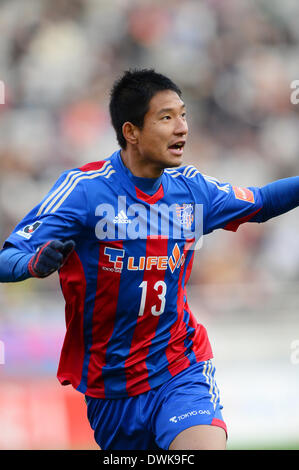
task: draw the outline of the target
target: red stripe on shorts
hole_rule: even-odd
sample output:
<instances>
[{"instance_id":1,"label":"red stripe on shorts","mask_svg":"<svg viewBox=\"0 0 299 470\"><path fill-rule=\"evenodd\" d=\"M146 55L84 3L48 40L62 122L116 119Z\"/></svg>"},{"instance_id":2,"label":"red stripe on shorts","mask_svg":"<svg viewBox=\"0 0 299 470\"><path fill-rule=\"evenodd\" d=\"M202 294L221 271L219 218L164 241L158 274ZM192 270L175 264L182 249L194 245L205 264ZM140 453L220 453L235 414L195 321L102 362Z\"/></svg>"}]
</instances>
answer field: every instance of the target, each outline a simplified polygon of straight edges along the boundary
<instances>
[{"instance_id":1,"label":"red stripe on shorts","mask_svg":"<svg viewBox=\"0 0 299 470\"><path fill-rule=\"evenodd\" d=\"M211 421L211 425L220 427L224 429L227 435L227 427L224 421L221 420L217 418L213 418L212 423Z\"/></svg>"}]
</instances>

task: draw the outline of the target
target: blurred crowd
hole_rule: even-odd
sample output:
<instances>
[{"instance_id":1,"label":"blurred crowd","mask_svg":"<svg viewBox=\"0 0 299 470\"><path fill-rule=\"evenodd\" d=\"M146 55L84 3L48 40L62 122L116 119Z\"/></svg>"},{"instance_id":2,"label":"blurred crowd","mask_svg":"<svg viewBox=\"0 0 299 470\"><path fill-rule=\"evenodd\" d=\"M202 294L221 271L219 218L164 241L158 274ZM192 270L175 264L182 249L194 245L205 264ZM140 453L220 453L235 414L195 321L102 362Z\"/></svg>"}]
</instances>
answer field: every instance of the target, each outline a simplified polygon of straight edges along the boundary
<instances>
[{"instance_id":1,"label":"blurred crowd","mask_svg":"<svg viewBox=\"0 0 299 470\"><path fill-rule=\"evenodd\" d=\"M291 82L299 78L299 31L298 27L299 5L298 0L166 0L162 2L151 0L0 0L0 79L5 83L5 104L0 105L0 234L1 244L17 223L48 191L63 170L105 158L118 148L108 111L109 91L113 82L126 68L151 67L169 76L181 87L187 107L190 131L185 157L186 164L193 164L204 173L239 186L261 186L279 178L297 175L299 170L298 106L290 103ZM248 224L234 234L222 231L208 236L196 258L190 284L260 282L275 279L294 281L299 279L298 213L292 212L264 225ZM49 289L52 281L46 281Z\"/></svg>"}]
</instances>

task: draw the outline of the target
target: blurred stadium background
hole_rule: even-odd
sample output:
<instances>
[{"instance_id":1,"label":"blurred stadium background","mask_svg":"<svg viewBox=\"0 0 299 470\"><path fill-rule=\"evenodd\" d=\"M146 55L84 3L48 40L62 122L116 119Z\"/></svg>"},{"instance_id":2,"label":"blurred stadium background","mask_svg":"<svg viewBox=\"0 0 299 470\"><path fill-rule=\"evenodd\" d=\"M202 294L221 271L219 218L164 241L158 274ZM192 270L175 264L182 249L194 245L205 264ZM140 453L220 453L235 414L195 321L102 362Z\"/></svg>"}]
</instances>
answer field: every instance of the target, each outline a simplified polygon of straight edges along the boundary
<instances>
[{"instance_id":1,"label":"blurred stadium background","mask_svg":"<svg viewBox=\"0 0 299 470\"><path fill-rule=\"evenodd\" d=\"M263 185L279 178L298 175L299 159L298 105L290 104L291 82L299 78L299 4L297 0L166 0L162 2L151 0L0 0L0 79L5 83L5 104L0 106L0 238L2 243L16 224L47 192L62 171L92 161L104 158L118 148L108 113L109 90L114 80L128 67L153 67L169 76L181 86L188 108L190 135L185 154L186 163L195 165L204 173L237 185ZM229 449L299 449L299 355L294 348L299 339L298 292L299 269L298 212L293 211L263 225L246 224L236 234L220 231L206 237L202 249L197 253L189 286L190 303L196 316L207 327L214 351L225 417L230 433ZM83 396L69 387L61 387L56 378L56 370L64 334L64 305L56 274L44 281L31 280L15 285L0 284L0 339L4 345L5 363L0 365L0 449L65 449L96 448L87 421Z\"/></svg>"}]
</instances>

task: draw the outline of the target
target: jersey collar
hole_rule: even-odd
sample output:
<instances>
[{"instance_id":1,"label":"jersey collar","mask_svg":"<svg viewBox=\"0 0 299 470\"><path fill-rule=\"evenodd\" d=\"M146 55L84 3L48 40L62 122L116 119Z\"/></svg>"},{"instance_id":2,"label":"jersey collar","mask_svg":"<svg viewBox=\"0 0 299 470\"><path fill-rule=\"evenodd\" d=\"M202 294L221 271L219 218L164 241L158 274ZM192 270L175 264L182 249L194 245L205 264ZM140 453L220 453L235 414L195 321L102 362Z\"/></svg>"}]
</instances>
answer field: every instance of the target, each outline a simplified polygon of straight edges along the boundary
<instances>
[{"instance_id":1,"label":"jersey collar","mask_svg":"<svg viewBox=\"0 0 299 470\"><path fill-rule=\"evenodd\" d=\"M125 166L122 160L121 155L121 149L112 156L115 156L115 162L117 169L121 172L124 179L122 177L122 181L125 181L125 185L126 189L130 189L138 199L150 204L154 204L163 198L166 193L167 189L167 178L164 172L161 177L161 183L155 193L150 195L143 191L134 184L134 176L132 179L129 175L129 170Z\"/></svg>"}]
</instances>

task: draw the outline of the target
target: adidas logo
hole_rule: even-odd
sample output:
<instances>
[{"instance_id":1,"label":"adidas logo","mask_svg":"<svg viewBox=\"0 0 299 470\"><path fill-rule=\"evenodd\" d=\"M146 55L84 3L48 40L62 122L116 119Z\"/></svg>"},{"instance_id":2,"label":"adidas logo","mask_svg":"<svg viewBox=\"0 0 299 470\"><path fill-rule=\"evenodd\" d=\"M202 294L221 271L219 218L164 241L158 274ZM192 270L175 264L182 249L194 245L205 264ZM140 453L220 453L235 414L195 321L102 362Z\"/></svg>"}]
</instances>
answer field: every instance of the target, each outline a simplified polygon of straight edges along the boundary
<instances>
[{"instance_id":1,"label":"adidas logo","mask_svg":"<svg viewBox=\"0 0 299 470\"><path fill-rule=\"evenodd\" d=\"M123 209L118 213L118 215L114 217L113 222L116 223L122 223L127 224L131 223L131 220L128 219L126 214Z\"/></svg>"}]
</instances>

